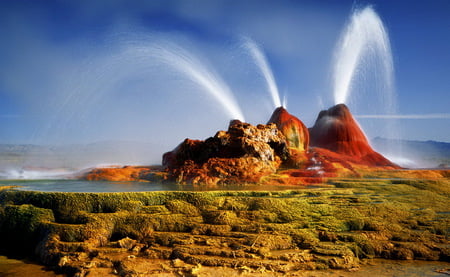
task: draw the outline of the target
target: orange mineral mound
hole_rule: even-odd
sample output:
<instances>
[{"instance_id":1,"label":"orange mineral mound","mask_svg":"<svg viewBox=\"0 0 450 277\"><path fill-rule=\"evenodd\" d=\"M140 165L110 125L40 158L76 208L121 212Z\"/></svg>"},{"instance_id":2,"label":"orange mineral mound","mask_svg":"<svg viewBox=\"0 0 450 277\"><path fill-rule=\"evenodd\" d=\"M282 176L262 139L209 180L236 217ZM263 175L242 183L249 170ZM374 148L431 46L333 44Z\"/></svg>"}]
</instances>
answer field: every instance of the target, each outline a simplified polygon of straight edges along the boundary
<instances>
[{"instance_id":1,"label":"orange mineral mound","mask_svg":"<svg viewBox=\"0 0 450 277\"><path fill-rule=\"evenodd\" d=\"M157 166L126 166L120 167L118 166L116 167L96 168L84 174L83 179L90 181L151 181L157 179L162 179L163 175L161 167Z\"/></svg>"},{"instance_id":2,"label":"orange mineral mound","mask_svg":"<svg viewBox=\"0 0 450 277\"><path fill-rule=\"evenodd\" d=\"M289 148L294 148L301 151L307 151L309 146L309 134L308 130L301 120L287 112L286 108L278 107L273 113L268 123L275 123L277 127L283 134L286 137Z\"/></svg>"},{"instance_id":3,"label":"orange mineral mound","mask_svg":"<svg viewBox=\"0 0 450 277\"><path fill-rule=\"evenodd\" d=\"M320 112L316 121L313 127L309 129L311 141L311 146L324 148L343 155L359 160L359 163L372 166L399 167L377 152L372 149L364 133L346 105L340 104Z\"/></svg>"}]
</instances>

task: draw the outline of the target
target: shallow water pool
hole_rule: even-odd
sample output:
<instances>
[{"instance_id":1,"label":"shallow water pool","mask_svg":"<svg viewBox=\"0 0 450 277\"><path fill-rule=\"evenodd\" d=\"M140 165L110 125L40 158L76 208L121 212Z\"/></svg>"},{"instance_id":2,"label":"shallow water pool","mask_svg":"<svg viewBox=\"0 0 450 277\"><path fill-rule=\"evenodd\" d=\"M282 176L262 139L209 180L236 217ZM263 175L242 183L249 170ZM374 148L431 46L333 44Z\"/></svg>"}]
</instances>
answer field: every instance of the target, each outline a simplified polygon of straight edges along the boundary
<instances>
[{"instance_id":1,"label":"shallow water pool","mask_svg":"<svg viewBox=\"0 0 450 277\"><path fill-rule=\"evenodd\" d=\"M0 180L0 186L13 186L19 190L50 192L134 192L157 191L207 191L230 190L274 191L279 190L294 189L311 188L311 186L284 186L240 185L232 185L211 187L187 185L181 185L173 183L141 182L121 182L99 181L69 180L52 180Z\"/></svg>"}]
</instances>

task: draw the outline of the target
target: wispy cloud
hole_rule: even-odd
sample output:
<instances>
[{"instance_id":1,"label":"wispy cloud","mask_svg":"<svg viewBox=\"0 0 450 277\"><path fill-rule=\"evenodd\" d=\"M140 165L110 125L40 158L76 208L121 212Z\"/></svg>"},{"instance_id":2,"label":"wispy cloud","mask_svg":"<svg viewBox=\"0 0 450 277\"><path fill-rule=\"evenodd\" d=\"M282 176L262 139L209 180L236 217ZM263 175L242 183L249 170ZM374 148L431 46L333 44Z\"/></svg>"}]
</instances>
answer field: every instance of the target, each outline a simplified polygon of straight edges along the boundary
<instances>
[{"instance_id":1,"label":"wispy cloud","mask_svg":"<svg viewBox=\"0 0 450 277\"><path fill-rule=\"evenodd\" d=\"M356 115L354 116L358 118L379 119L450 119L450 113L433 113L431 114L382 114L362 115Z\"/></svg>"}]
</instances>

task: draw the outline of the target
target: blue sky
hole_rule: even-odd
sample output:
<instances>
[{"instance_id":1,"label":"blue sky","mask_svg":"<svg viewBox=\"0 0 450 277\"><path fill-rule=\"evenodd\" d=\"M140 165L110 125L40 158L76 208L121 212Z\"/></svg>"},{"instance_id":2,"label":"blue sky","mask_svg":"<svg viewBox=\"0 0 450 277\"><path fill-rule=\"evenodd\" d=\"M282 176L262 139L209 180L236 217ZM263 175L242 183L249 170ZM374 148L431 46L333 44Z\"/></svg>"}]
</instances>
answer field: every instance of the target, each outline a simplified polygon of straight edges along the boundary
<instances>
[{"instance_id":1,"label":"blue sky","mask_svg":"<svg viewBox=\"0 0 450 277\"><path fill-rule=\"evenodd\" d=\"M288 110L297 116L308 126L312 126L319 111L333 105L331 74L333 51L353 9L371 4L382 20L389 34L395 69L395 90L397 95L400 133L403 139L450 141L450 0L415 1L211 1L32 1L0 1L0 143L34 143L45 144L86 143L104 140L133 140L153 143L163 152L169 150L186 137L203 139L228 126L230 118L213 97L184 75L158 60L156 49L169 45L182 48L219 76L233 93L249 123L266 123L273 109L265 83L247 51L242 48L242 37L249 37L264 50L281 94L286 95ZM372 105L370 98L362 95L349 108L356 114L383 114L382 104ZM359 118L360 123L369 137L390 137L382 131L385 119Z\"/></svg>"}]
</instances>

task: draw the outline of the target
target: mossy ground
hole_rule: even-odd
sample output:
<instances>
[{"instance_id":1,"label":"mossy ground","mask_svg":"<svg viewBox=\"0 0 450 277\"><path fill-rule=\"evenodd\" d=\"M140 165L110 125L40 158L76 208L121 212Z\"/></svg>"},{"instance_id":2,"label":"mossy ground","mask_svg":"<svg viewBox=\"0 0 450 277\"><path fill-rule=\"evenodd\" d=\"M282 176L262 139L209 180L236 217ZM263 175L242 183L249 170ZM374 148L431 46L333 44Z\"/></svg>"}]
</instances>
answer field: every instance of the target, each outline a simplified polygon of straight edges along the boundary
<instances>
[{"instance_id":1,"label":"mossy ground","mask_svg":"<svg viewBox=\"0 0 450 277\"><path fill-rule=\"evenodd\" d=\"M299 270L335 268L348 269L358 267L362 260L370 258L435 260L450 261L450 180L446 178L428 180L410 179L334 179L329 181L329 187L297 190L269 191L154 192L126 193L53 193L18 191L9 188L0 191L0 244L5 252L19 252L25 250L35 255L40 262L52 265L70 275L82 276L89 272L113 272L122 276L142 276L159 273L179 272L194 275L199 265L243 269L249 272L269 272L275 274L288 274ZM175 265L146 267L143 264L162 259L183 262L183 268Z\"/></svg>"}]
</instances>

